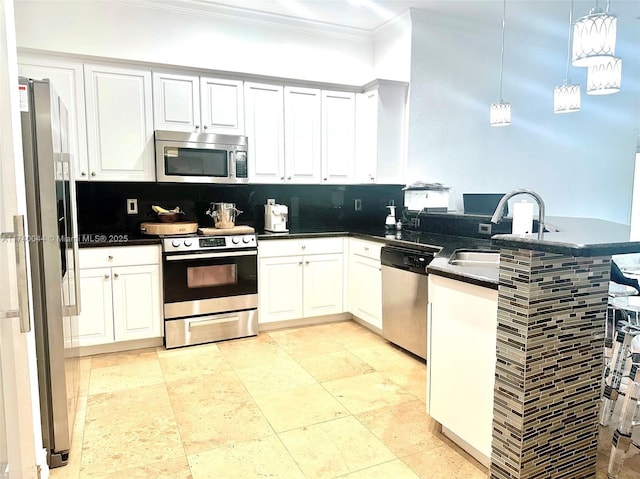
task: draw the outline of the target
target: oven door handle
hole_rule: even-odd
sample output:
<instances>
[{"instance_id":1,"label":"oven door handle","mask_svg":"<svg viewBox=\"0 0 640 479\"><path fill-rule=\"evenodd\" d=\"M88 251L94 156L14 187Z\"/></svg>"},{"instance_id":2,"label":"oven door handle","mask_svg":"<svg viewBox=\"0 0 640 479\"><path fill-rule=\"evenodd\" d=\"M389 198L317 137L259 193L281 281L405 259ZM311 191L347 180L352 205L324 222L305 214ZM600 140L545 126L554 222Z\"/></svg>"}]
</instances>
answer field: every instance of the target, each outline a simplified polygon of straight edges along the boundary
<instances>
[{"instance_id":1,"label":"oven door handle","mask_svg":"<svg viewBox=\"0 0 640 479\"><path fill-rule=\"evenodd\" d=\"M214 317L209 316L204 318L192 319L187 319L188 329L190 330L194 328L209 326L229 322L235 322L239 320L238 314L234 313L234 314L214 316Z\"/></svg>"},{"instance_id":2,"label":"oven door handle","mask_svg":"<svg viewBox=\"0 0 640 479\"><path fill-rule=\"evenodd\" d=\"M212 253L194 254L165 255L165 261L175 261L197 259L222 258L230 258L242 256L257 256L257 251L254 250L250 251L241 251L229 253L229 252Z\"/></svg>"}]
</instances>

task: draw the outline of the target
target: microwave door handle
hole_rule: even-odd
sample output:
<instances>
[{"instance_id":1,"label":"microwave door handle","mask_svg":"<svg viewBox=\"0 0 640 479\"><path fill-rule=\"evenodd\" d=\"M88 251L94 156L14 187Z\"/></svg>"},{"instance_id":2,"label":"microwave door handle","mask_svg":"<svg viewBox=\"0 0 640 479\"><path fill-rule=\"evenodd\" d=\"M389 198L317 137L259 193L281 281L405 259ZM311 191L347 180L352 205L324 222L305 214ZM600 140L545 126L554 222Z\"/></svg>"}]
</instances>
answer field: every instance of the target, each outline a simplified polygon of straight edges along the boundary
<instances>
[{"instance_id":1,"label":"microwave door handle","mask_svg":"<svg viewBox=\"0 0 640 479\"><path fill-rule=\"evenodd\" d=\"M236 155L235 151L229 151L229 177L231 178L235 178L236 174Z\"/></svg>"}]
</instances>

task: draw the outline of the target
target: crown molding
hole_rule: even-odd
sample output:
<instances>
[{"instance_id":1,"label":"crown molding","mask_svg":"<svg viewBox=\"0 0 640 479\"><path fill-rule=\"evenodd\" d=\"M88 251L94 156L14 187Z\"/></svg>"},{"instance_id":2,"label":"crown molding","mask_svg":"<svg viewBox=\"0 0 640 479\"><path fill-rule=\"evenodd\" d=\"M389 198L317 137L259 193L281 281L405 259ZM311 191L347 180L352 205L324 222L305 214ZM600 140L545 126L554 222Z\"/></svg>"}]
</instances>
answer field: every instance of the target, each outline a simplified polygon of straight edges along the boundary
<instances>
[{"instance_id":1,"label":"crown molding","mask_svg":"<svg viewBox=\"0 0 640 479\"><path fill-rule=\"evenodd\" d=\"M201 16L223 21L235 22L240 24L273 29L291 31L311 35L343 39L355 42L370 43L373 37L373 31L323 22L300 19L295 17L270 13L218 4L205 0L164 0L160 1L148 0L103 0L108 3L119 4L170 12Z\"/></svg>"}]
</instances>

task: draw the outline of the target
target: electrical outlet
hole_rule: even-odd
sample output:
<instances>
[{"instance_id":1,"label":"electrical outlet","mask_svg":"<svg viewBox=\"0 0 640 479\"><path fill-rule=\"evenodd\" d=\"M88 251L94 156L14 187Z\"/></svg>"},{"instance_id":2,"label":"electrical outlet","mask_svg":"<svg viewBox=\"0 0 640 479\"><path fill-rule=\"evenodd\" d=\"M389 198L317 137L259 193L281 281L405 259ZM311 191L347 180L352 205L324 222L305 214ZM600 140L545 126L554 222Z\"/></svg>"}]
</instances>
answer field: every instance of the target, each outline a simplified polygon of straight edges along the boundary
<instances>
[{"instance_id":1,"label":"electrical outlet","mask_svg":"<svg viewBox=\"0 0 640 479\"><path fill-rule=\"evenodd\" d=\"M479 223L478 229L478 233L491 235L491 228L492 230L491 224Z\"/></svg>"},{"instance_id":2,"label":"electrical outlet","mask_svg":"<svg viewBox=\"0 0 640 479\"><path fill-rule=\"evenodd\" d=\"M357 211L361 211L362 209L362 200L360 199L355 199L354 202L354 210Z\"/></svg>"},{"instance_id":3,"label":"electrical outlet","mask_svg":"<svg viewBox=\"0 0 640 479\"><path fill-rule=\"evenodd\" d=\"M138 214L138 204L137 199L127 199L126 202L127 214L132 215Z\"/></svg>"}]
</instances>

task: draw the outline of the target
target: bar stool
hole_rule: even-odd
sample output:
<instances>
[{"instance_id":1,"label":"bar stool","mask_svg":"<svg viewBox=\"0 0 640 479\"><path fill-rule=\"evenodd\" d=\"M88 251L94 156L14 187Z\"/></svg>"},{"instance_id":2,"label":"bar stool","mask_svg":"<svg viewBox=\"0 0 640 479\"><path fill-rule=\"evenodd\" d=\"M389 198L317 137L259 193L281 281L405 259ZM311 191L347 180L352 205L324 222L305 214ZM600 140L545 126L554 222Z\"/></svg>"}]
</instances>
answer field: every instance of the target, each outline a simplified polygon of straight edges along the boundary
<instances>
[{"instance_id":1,"label":"bar stool","mask_svg":"<svg viewBox=\"0 0 640 479\"><path fill-rule=\"evenodd\" d=\"M634 360L639 362L633 364L629 375L630 381L626 390L622 404L618 426L612 439L612 447L607 472L607 479L617 479L626 456L631 446L640 448L640 443L632 441L632 437L633 429L640 426L640 421L634 421L636 413L640 408L640 342L638 342ZM636 335L635 338L640 338L640 335Z\"/></svg>"},{"instance_id":2,"label":"bar stool","mask_svg":"<svg viewBox=\"0 0 640 479\"><path fill-rule=\"evenodd\" d=\"M636 334L636 329L640 331L639 315L640 311L640 296L618 296L610 296L607 312L605 335L604 370L601 395L603 399L599 421L601 425L607 426L614 411L623 381L624 372L630 367L630 349L633 338Z\"/></svg>"}]
</instances>

